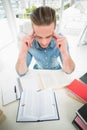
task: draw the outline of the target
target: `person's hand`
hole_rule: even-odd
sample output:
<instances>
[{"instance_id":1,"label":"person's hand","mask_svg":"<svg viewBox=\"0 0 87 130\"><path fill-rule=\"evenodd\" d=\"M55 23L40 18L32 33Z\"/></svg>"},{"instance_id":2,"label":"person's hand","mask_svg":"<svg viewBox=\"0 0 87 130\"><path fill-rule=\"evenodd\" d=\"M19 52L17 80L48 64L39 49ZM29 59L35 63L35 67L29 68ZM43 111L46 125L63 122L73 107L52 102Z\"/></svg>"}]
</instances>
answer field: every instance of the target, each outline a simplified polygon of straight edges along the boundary
<instances>
[{"instance_id":1,"label":"person's hand","mask_svg":"<svg viewBox=\"0 0 87 130\"><path fill-rule=\"evenodd\" d=\"M56 47L59 48L60 52L62 53L67 52L67 45L66 38L60 35L58 35L54 33L53 36L56 41Z\"/></svg>"},{"instance_id":2,"label":"person's hand","mask_svg":"<svg viewBox=\"0 0 87 130\"><path fill-rule=\"evenodd\" d=\"M30 48L34 39L34 32L31 33L31 34L24 37L23 37L21 45L21 51L27 52L25 51L29 50L27 49Z\"/></svg>"}]
</instances>

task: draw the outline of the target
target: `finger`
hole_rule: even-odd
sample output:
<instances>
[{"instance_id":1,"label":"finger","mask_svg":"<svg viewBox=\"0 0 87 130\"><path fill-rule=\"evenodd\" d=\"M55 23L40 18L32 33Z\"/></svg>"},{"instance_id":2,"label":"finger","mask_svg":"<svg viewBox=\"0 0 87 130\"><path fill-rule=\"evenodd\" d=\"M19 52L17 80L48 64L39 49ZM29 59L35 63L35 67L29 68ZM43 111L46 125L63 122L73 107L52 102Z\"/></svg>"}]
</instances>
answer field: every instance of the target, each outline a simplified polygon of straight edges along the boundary
<instances>
[{"instance_id":1,"label":"finger","mask_svg":"<svg viewBox=\"0 0 87 130\"><path fill-rule=\"evenodd\" d=\"M32 36L34 36L35 33L33 29L32 32L29 34Z\"/></svg>"},{"instance_id":2,"label":"finger","mask_svg":"<svg viewBox=\"0 0 87 130\"><path fill-rule=\"evenodd\" d=\"M26 44L28 47L28 42L26 40Z\"/></svg>"},{"instance_id":3,"label":"finger","mask_svg":"<svg viewBox=\"0 0 87 130\"><path fill-rule=\"evenodd\" d=\"M61 46L60 42L59 44L58 42L56 45L57 48L60 48Z\"/></svg>"},{"instance_id":4,"label":"finger","mask_svg":"<svg viewBox=\"0 0 87 130\"><path fill-rule=\"evenodd\" d=\"M31 38L28 38L27 38L26 42L25 42L28 47L31 46L32 43L34 39L33 33L32 33L28 36L30 37L31 34Z\"/></svg>"},{"instance_id":5,"label":"finger","mask_svg":"<svg viewBox=\"0 0 87 130\"><path fill-rule=\"evenodd\" d=\"M34 32L33 31L28 35L27 39L29 39L30 36L31 38L34 37Z\"/></svg>"},{"instance_id":6,"label":"finger","mask_svg":"<svg viewBox=\"0 0 87 130\"><path fill-rule=\"evenodd\" d=\"M62 45L62 43L65 41L62 39L57 39L56 41L56 45L59 49Z\"/></svg>"},{"instance_id":7,"label":"finger","mask_svg":"<svg viewBox=\"0 0 87 130\"><path fill-rule=\"evenodd\" d=\"M62 37L61 39L57 39L57 42L63 42L64 40Z\"/></svg>"},{"instance_id":8,"label":"finger","mask_svg":"<svg viewBox=\"0 0 87 130\"><path fill-rule=\"evenodd\" d=\"M25 43L28 48L30 45L31 41L26 40L24 43Z\"/></svg>"},{"instance_id":9,"label":"finger","mask_svg":"<svg viewBox=\"0 0 87 130\"><path fill-rule=\"evenodd\" d=\"M58 36L55 32L53 35L53 37L56 39L60 38L59 39L63 37L59 35Z\"/></svg>"},{"instance_id":10,"label":"finger","mask_svg":"<svg viewBox=\"0 0 87 130\"><path fill-rule=\"evenodd\" d=\"M30 42L30 47L32 45L34 38L33 36Z\"/></svg>"}]
</instances>

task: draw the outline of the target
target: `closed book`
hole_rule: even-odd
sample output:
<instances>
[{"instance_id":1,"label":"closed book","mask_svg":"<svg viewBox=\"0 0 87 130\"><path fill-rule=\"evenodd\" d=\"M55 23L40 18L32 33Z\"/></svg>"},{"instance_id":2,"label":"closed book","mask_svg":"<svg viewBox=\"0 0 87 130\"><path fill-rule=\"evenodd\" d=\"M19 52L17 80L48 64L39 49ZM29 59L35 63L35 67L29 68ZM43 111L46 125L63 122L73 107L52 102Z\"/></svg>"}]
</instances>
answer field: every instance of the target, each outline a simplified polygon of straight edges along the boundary
<instances>
[{"instance_id":1,"label":"closed book","mask_svg":"<svg viewBox=\"0 0 87 130\"><path fill-rule=\"evenodd\" d=\"M76 79L74 79L67 87L68 90L74 95L80 99L85 102L87 102L87 85Z\"/></svg>"},{"instance_id":2,"label":"closed book","mask_svg":"<svg viewBox=\"0 0 87 130\"><path fill-rule=\"evenodd\" d=\"M80 77L80 80L86 84L87 84L87 73L86 73Z\"/></svg>"},{"instance_id":3,"label":"closed book","mask_svg":"<svg viewBox=\"0 0 87 130\"><path fill-rule=\"evenodd\" d=\"M76 116L72 122L72 123L76 128L78 130L87 130L87 126L81 119L77 114Z\"/></svg>"},{"instance_id":4,"label":"closed book","mask_svg":"<svg viewBox=\"0 0 87 130\"><path fill-rule=\"evenodd\" d=\"M79 109L78 110L76 113L77 113L77 114L86 125L87 125L87 103L85 104Z\"/></svg>"}]
</instances>

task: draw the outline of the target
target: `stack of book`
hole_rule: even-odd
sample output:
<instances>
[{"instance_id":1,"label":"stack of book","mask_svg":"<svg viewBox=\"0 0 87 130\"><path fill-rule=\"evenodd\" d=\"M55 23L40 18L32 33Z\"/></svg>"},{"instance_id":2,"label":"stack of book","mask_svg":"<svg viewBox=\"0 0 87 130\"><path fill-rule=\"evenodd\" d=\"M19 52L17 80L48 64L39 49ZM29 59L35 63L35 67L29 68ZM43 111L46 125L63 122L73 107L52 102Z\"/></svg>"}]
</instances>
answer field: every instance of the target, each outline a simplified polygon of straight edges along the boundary
<instances>
[{"instance_id":1,"label":"stack of book","mask_svg":"<svg viewBox=\"0 0 87 130\"><path fill-rule=\"evenodd\" d=\"M75 127L79 130L87 130L87 103L85 104L81 107L81 108L76 111L76 116L72 122Z\"/></svg>"},{"instance_id":2,"label":"stack of book","mask_svg":"<svg viewBox=\"0 0 87 130\"><path fill-rule=\"evenodd\" d=\"M87 102L87 73L86 73L79 78L80 79L75 79L67 86L67 90L70 90L68 92L69 96L76 98L78 101L81 101L85 103Z\"/></svg>"},{"instance_id":3,"label":"stack of book","mask_svg":"<svg viewBox=\"0 0 87 130\"><path fill-rule=\"evenodd\" d=\"M79 101L83 102L85 104L83 106L76 111L76 115L72 122L73 124L77 129L78 130L87 130L87 73L83 74L79 79L75 79L66 87L68 91L68 95L74 98Z\"/></svg>"}]
</instances>

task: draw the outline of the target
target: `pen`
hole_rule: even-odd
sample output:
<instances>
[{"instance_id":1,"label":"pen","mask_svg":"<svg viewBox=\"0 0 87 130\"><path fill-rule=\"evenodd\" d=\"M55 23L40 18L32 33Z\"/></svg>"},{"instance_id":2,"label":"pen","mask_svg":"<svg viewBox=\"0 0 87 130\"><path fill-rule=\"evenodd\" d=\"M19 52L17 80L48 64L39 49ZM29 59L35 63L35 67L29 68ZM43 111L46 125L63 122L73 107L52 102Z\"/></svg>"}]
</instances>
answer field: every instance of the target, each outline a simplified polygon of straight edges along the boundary
<instances>
[{"instance_id":1,"label":"pen","mask_svg":"<svg viewBox=\"0 0 87 130\"><path fill-rule=\"evenodd\" d=\"M17 98L17 90L15 85L14 87L14 91L16 95L16 100Z\"/></svg>"}]
</instances>

